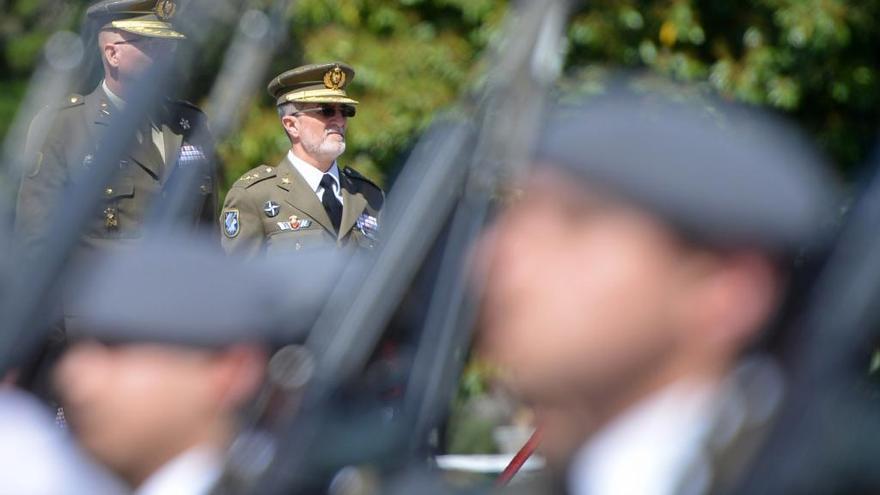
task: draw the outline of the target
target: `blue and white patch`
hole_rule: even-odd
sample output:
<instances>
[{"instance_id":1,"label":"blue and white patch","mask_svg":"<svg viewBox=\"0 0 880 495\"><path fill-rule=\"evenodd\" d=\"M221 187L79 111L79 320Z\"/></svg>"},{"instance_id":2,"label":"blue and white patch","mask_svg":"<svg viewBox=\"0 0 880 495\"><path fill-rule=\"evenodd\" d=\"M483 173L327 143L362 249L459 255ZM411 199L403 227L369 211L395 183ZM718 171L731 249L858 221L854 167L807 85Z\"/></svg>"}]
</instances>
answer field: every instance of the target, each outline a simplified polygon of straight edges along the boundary
<instances>
[{"instance_id":1,"label":"blue and white patch","mask_svg":"<svg viewBox=\"0 0 880 495\"><path fill-rule=\"evenodd\" d=\"M277 216L280 210L280 206L278 203L271 200L267 200L264 204L263 210L267 216L271 218Z\"/></svg>"},{"instance_id":2,"label":"blue and white patch","mask_svg":"<svg viewBox=\"0 0 880 495\"><path fill-rule=\"evenodd\" d=\"M223 210L223 216L222 214L224 229L224 234L229 238L234 238L239 234L240 230L239 211L236 209Z\"/></svg>"},{"instance_id":3,"label":"blue and white patch","mask_svg":"<svg viewBox=\"0 0 880 495\"><path fill-rule=\"evenodd\" d=\"M359 216L356 222L356 226L362 233L367 238L375 240L377 233L378 235L379 226L377 218L365 212Z\"/></svg>"}]
</instances>

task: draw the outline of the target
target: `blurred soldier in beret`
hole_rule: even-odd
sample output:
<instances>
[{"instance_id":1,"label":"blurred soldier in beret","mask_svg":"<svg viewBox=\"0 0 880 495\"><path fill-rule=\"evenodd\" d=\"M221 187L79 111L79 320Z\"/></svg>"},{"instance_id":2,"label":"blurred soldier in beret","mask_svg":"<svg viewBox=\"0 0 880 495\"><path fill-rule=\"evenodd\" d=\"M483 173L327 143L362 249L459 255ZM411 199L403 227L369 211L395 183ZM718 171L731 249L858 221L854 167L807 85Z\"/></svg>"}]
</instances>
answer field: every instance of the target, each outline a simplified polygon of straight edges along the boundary
<instances>
[{"instance_id":1,"label":"blurred soldier in beret","mask_svg":"<svg viewBox=\"0 0 880 495\"><path fill-rule=\"evenodd\" d=\"M23 175L17 202L15 234L17 243L25 253L40 253L44 248L52 218L65 205L59 204L64 188L78 180L93 163L98 148L110 125L112 117L122 111L127 102L139 96L130 92L140 76L160 57L172 57L177 43L185 37L170 24L177 10L176 0L104 0L89 6L86 17L99 31L97 39L105 77L92 92L86 95L71 94L58 104L45 108L32 122L26 151L34 155L32 168ZM206 117L198 108L184 101L164 99L138 127L133 146L120 159L115 177L101 188L103 201L82 233L80 254L100 256L108 250L132 244L142 236L145 219L178 167L196 167L200 179L191 192L195 199L191 210L181 212L181 225L192 225L193 231L215 232L217 203L213 141L206 127ZM53 334L53 341L64 341L64 331L60 326ZM35 137L45 133L45 140Z\"/></svg>"},{"instance_id":2,"label":"blurred soldier in beret","mask_svg":"<svg viewBox=\"0 0 880 495\"><path fill-rule=\"evenodd\" d=\"M290 252L315 247L352 245L367 248L374 246L379 228L379 214L385 197L379 187L351 168L340 168L336 160L346 149L345 137L349 119L355 116L357 101L348 96L345 89L354 77L354 70L342 62L333 62L303 66L282 73L269 83L268 92L275 99L282 125L292 145L285 158L276 166L261 165L245 173L227 193L220 219L223 246L227 252L250 256L265 252Z\"/></svg>"},{"instance_id":3,"label":"blurred soldier in beret","mask_svg":"<svg viewBox=\"0 0 880 495\"><path fill-rule=\"evenodd\" d=\"M732 113L720 117L687 106L616 94L573 109L556 109L546 123L532 171L522 184L523 194L500 218L484 239L478 257L485 276L483 350L505 369L507 385L535 410L542 433L542 451L557 471L556 487L529 487L525 493L630 494L712 493L729 487L751 455L781 396L780 370L751 352L746 360L743 352L758 339L786 293L786 276L794 254L821 241L822 226L833 214L832 182L808 144L774 123Z\"/></svg>"},{"instance_id":4,"label":"blurred soldier in beret","mask_svg":"<svg viewBox=\"0 0 880 495\"><path fill-rule=\"evenodd\" d=\"M264 381L270 351L302 336L317 314L332 278L311 277L310 267L324 271L329 263L324 257L318 262L302 256L285 264L293 270L281 271L268 260L230 260L222 252L211 253L201 244L147 245L106 259L101 266L76 277L81 296L71 301L83 332L70 345L53 372L68 426L85 450L142 494L206 493L219 478L226 458L226 451L236 435L244 410L255 403ZM234 295L230 304L221 303Z\"/></svg>"}]
</instances>

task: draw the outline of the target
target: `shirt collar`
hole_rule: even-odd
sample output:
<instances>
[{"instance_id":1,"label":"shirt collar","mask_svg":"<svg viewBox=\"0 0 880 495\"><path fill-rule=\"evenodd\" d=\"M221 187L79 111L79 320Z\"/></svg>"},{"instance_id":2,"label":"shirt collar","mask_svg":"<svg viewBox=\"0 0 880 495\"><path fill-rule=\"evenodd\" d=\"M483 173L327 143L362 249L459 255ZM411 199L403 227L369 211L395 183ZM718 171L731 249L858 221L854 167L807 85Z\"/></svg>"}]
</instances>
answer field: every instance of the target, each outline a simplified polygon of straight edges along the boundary
<instances>
[{"instance_id":1,"label":"shirt collar","mask_svg":"<svg viewBox=\"0 0 880 495\"><path fill-rule=\"evenodd\" d=\"M320 186L320 183L324 173L318 169L295 155L292 150L288 152L287 158L294 168L306 181L312 190L317 192ZM338 189L340 184L339 171L336 160L334 161L327 173L331 175L335 181Z\"/></svg>"},{"instance_id":2,"label":"shirt collar","mask_svg":"<svg viewBox=\"0 0 880 495\"><path fill-rule=\"evenodd\" d=\"M159 495L172 493L207 494L219 478L221 473L222 458L215 450L203 447L196 447L181 454L164 465L144 482L136 491L135 495Z\"/></svg>"},{"instance_id":3,"label":"shirt collar","mask_svg":"<svg viewBox=\"0 0 880 495\"><path fill-rule=\"evenodd\" d=\"M681 383L671 385L637 404L594 435L590 440L573 458L568 474L569 491L574 494L626 493L639 494L651 493L663 495L677 493L685 477L694 477L689 482L708 484L711 476L705 461L703 444L712 427L715 415L714 400L719 392L716 387L703 383Z\"/></svg>"},{"instance_id":4,"label":"shirt collar","mask_svg":"<svg viewBox=\"0 0 880 495\"><path fill-rule=\"evenodd\" d=\"M120 97L111 91L107 85L106 80L102 80L102 88L110 101L117 109L121 111L125 108L126 102Z\"/></svg>"}]
</instances>

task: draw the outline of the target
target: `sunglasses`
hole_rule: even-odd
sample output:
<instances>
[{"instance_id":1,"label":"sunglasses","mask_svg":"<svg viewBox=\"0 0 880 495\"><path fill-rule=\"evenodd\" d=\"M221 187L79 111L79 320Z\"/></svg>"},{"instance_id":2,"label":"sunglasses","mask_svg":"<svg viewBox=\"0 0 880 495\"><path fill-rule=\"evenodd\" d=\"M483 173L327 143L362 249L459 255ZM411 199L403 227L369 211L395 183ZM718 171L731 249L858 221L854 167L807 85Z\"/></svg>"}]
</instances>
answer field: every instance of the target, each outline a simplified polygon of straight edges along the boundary
<instances>
[{"instance_id":1,"label":"sunglasses","mask_svg":"<svg viewBox=\"0 0 880 495\"><path fill-rule=\"evenodd\" d=\"M323 117L328 118L335 116L338 108L339 112L343 117L350 118L356 116L356 110L354 106L348 105L341 105L337 106L327 105L322 105L318 107L302 110L295 113L294 115L305 113L320 113Z\"/></svg>"},{"instance_id":2,"label":"sunglasses","mask_svg":"<svg viewBox=\"0 0 880 495\"><path fill-rule=\"evenodd\" d=\"M173 51L178 47L175 41L171 39L143 37L138 37L121 41L113 42L114 45L127 44L138 46L149 49L160 48L167 48Z\"/></svg>"}]
</instances>

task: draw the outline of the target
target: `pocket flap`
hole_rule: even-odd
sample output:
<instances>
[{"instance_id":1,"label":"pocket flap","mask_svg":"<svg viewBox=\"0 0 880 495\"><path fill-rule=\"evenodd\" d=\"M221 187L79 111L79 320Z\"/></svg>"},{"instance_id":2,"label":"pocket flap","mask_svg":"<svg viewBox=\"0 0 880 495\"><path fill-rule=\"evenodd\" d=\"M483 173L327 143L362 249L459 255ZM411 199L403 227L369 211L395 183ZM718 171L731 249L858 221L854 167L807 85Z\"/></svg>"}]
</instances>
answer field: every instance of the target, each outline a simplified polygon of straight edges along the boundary
<instances>
[{"instance_id":1,"label":"pocket flap","mask_svg":"<svg viewBox=\"0 0 880 495\"><path fill-rule=\"evenodd\" d=\"M121 197L132 197L134 194L134 180L130 177L120 177L111 184L104 188L103 193L104 198L111 199Z\"/></svg>"}]
</instances>

